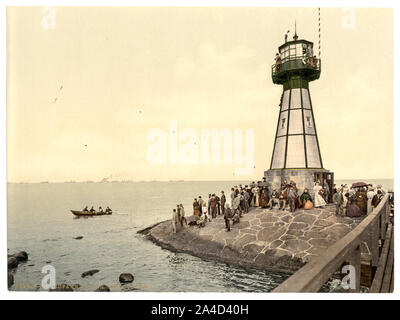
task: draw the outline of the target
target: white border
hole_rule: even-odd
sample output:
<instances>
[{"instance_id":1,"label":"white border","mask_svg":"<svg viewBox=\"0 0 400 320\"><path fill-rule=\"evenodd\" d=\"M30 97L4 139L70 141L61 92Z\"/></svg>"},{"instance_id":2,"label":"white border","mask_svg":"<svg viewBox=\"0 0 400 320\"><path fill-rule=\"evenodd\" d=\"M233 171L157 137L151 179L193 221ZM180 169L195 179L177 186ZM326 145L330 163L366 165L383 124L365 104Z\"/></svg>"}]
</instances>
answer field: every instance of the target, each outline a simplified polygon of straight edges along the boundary
<instances>
[{"instance_id":1,"label":"white border","mask_svg":"<svg viewBox=\"0 0 400 320\"><path fill-rule=\"evenodd\" d=\"M173 1L141 0L134 1L118 0L99 0L95 2L86 0L51 0L44 1L26 0L4 0L1 5L2 9L1 14L1 71L2 78L1 85L0 144L1 148L0 183L0 256L0 299L44 299L48 300L73 299L98 299L102 300L131 299L143 300L154 299L161 300L172 299L187 300L194 299L201 300L205 299L216 300L220 299L243 300L311 299L332 300L344 299L348 300L359 299L369 300L380 299L399 299L399 283L398 273L399 266L397 260L399 256L400 247L395 245L395 294L314 294L284 293L280 294L266 293L161 293L135 292L95 293L83 292L66 293L30 292L8 292L6 282L7 266L3 260L6 256L7 251L6 188L6 62L6 7L11 6L179 6L250 7L367 7L394 8L394 123L399 123L398 92L395 88L400 88L398 79L399 65L395 58L398 54L398 34L399 26L398 1L390 0L371 1L339 0L334 1L330 0L318 1L314 0L304 1L283 0L279 1L253 0L232 0L228 1L220 0L177 0ZM394 149L395 159L395 192L400 191L398 164L400 163L399 148ZM395 146L399 144L399 127L394 125ZM395 195L396 208L400 208L398 194ZM399 232L395 227L396 240Z\"/></svg>"}]
</instances>

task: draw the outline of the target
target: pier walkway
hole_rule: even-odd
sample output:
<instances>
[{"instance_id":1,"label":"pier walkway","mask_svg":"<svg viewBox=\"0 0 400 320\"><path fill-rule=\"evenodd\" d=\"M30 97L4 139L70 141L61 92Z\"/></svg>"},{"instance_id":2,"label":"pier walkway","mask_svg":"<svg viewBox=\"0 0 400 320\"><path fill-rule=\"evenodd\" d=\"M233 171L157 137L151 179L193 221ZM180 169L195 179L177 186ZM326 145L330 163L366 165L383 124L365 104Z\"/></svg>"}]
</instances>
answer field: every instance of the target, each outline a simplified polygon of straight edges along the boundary
<instances>
[{"instance_id":1,"label":"pier walkway","mask_svg":"<svg viewBox=\"0 0 400 320\"><path fill-rule=\"evenodd\" d=\"M345 266L352 266L354 271L354 283L353 288L347 289L351 292L360 292L360 285L362 277L361 259L362 261L361 247L367 245L370 253L372 284L369 291L374 293L383 292L393 292L394 248L393 226L390 220L390 205L388 195L385 195L379 205L359 224L350 232L345 235L316 258L308 263L274 290L274 292L317 292L326 282L332 275Z\"/></svg>"},{"instance_id":2,"label":"pier walkway","mask_svg":"<svg viewBox=\"0 0 400 320\"><path fill-rule=\"evenodd\" d=\"M335 245L348 234L355 230L363 220L362 218L352 218L335 216L335 205L328 205L324 208L308 210L298 210L294 212L255 208L241 218L240 223L233 225L230 232L226 231L222 215L202 228L195 226L178 226L176 235L172 233L171 220L165 221L140 231L145 237L164 248L177 252L182 252L207 259L215 260L236 265L266 270L294 273L305 265L317 260L327 252L327 248Z\"/></svg>"}]
</instances>

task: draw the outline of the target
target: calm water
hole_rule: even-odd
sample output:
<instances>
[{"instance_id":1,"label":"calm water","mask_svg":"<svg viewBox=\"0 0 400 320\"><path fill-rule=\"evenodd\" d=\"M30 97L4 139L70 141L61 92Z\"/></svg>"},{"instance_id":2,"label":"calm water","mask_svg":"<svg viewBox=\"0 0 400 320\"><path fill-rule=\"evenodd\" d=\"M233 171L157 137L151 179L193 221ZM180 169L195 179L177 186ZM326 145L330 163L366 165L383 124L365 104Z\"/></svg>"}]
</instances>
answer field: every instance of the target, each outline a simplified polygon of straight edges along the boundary
<instances>
[{"instance_id":1,"label":"calm water","mask_svg":"<svg viewBox=\"0 0 400 320\"><path fill-rule=\"evenodd\" d=\"M93 291L102 284L108 285L112 291L166 291L267 292L273 289L287 278L286 274L274 273L245 269L211 261L206 261L189 255L169 252L144 239L137 231L157 222L171 218L171 210L180 202L185 206L187 214L191 214L191 205L194 197L201 195L205 198L209 192L218 193L222 190L229 194L230 187L241 182L139 182L135 183L110 183L8 184L8 242L9 254L23 250L29 252L29 261L20 265L14 275L16 284L11 290L37 290L44 276L41 272L42 267L49 264L56 268L57 283L80 284L82 291ZM114 211L114 215L83 219L75 219L69 209L82 209L85 205L105 208L108 204ZM123 272L134 273L135 279L133 284L123 286L119 284L118 277ZM393 180L365 181L374 184L380 183L387 189L393 188ZM91 277L81 278L82 272L98 268L100 272ZM336 182L337 184L354 182L349 180ZM79 236L83 236L83 240L74 240Z\"/></svg>"},{"instance_id":2,"label":"calm water","mask_svg":"<svg viewBox=\"0 0 400 320\"><path fill-rule=\"evenodd\" d=\"M228 191L233 182L140 182L136 183L87 183L45 184L8 184L8 243L9 253L24 250L29 253L29 262L20 265L14 275L16 284L12 290L36 290L44 275L40 272L43 266L49 264L55 267L57 283L80 284L82 290L92 291L102 284L108 285L112 291L204 291L235 292L239 291L262 292L270 291L285 279L287 275L245 269L211 261L207 261L185 254L177 254L164 250L137 234L137 231L159 221L170 219L172 209L179 203L183 203L189 215L193 197L200 195L204 197L210 192ZM85 205L106 207L108 204L114 211L114 215L83 219L74 219L69 209L82 209ZM132 285L121 286L118 281L119 273L128 272L134 274L135 280ZM91 277L81 278L82 272L98 268L100 272ZM83 240L74 240L78 236L83 236Z\"/></svg>"}]
</instances>

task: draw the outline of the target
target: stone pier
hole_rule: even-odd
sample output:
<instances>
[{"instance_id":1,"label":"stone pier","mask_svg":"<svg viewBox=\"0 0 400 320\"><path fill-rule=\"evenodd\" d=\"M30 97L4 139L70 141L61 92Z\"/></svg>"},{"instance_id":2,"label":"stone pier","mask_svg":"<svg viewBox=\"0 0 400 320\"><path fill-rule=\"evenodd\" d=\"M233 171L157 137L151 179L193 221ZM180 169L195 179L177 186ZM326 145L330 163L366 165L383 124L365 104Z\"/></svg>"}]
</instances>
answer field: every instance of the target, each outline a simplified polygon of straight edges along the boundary
<instances>
[{"instance_id":1,"label":"stone pier","mask_svg":"<svg viewBox=\"0 0 400 320\"><path fill-rule=\"evenodd\" d=\"M362 218L339 217L335 215L335 207L328 204L325 208L308 210L297 210L293 213L276 209L271 210L258 208L252 210L241 218L240 223L233 225L230 232L226 232L224 220L221 215L201 229L196 226L178 226L176 235L172 233L171 220L165 221L140 231L146 238L166 249L173 251L186 253L203 258L241 266L265 270L293 273L303 266L309 261L316 258L333 244L353 229L361 222Z\"/></svg>"}]
</instances>

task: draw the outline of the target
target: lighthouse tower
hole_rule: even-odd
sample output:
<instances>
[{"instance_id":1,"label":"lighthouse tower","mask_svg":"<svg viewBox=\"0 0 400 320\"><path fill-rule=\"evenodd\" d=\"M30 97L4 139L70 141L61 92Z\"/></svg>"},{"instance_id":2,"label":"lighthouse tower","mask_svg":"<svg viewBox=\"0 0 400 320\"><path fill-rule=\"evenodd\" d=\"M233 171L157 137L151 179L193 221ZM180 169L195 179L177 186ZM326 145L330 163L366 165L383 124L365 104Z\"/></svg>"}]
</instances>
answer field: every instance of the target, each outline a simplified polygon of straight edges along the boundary
<instances>
[{"instance_id":1,"label":"lighthouse tower","mask_svg":"<svg viewBox=\"0 0 400 320\"><path fill-rule=\"evenodd\" d=\"M323 168L322 160L309 87L310 82L319 79L321 71L321 60L315 57L313 51L313 43L305 40L299 40L296 32L292 41L287 41L280 47L275 59L276 63L272 66L272 82L283 86L283 92L281 97L279 114L272 156L269 170L264 173L270 189L279 189L282 183L286 180L287 182L294 181L299 191L303 192L306 187L311 193L315 182L319 181L322 186L330 189L332 196L333 180L333 173Z\"/></svg>"}]
</instances>

